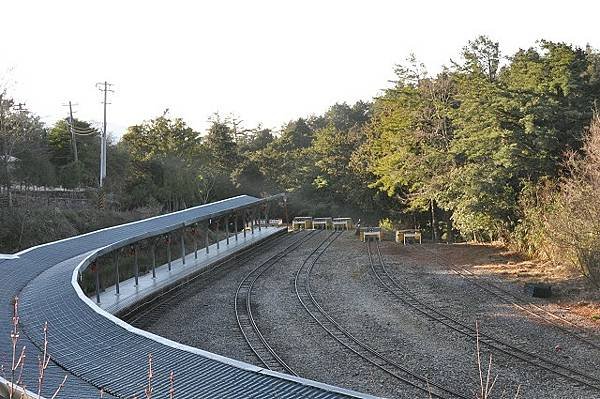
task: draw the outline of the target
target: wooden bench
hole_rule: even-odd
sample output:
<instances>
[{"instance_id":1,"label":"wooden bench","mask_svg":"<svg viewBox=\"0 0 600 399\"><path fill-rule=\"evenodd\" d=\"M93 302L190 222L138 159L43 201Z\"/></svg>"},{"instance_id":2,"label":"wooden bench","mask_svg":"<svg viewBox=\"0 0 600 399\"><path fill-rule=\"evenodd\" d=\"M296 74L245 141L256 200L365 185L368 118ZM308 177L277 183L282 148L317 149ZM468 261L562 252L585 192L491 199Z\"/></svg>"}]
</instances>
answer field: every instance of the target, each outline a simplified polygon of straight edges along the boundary
<instances>
[{"instance_id":1,"label":"wooden bench","mask_svg":"<svg viewBox=\"0 0 600 399\"><path fill-rule=\"evenodd\" d=\"M318 228L327 229L332 225L332 219L333 218L330 217L326 218L314 218L313 221L313 228L316 229Z\"/></svg>"},{"instance_id":2,"label":"wooden bench","mask_svg":"<svg viewBox=\"0 0 600 399\"><path fill-rule=\"evenodd\" d=\"M343 230L348 230L352 229L352 218L333 218L332 223L333 229L336 230L340 228Z\"/></svg>"},{"instance_id":3,"label":"wooden bench","mask_svg":"<svg viewBox=\"0 0 600 399\"><path fill-rule=\"evenodd\" d=\"M408 229L410 230L400 230L396 232L396 237L395 241L398 243L403 242L404 245L406 245L406 239L408 238L412 238L419 241L419 244L423 243L422 242L422 236L420 230L412 229Z\"/></svg>"},{"instance_id":4,"label":"wooden bench","mask_svg":"<svg viewBox=\"0 0 600 399\"><path fill-rule=\"evenodd\" d=\"M381 235L382 233L381 228L377 227L366 227L361 229L361 241L365 242L369 238L373 238L377 240L381 241L382 237Z\"/></svg>"},{"instance_id":5,"label":"wooden bench","mask_svg":"<svg viewBox=\"0 0 600 399\"><path fill-rule=\"evenodd\" d=\"M295 217L292 221L292 228L293 230L300 229L312 229L313 225L312 224L313 217Z\"/></svg>"}]
</instances>

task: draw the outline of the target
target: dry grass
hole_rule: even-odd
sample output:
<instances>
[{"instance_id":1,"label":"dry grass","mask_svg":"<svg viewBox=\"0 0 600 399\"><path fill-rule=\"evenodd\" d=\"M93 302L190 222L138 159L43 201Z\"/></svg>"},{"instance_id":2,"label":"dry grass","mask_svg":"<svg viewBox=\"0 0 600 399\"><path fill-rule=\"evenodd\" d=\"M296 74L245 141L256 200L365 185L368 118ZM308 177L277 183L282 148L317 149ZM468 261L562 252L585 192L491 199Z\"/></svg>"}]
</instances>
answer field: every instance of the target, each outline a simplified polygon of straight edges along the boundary
<instances>
[{"instance_id":1,"label":"dry grass","mask_svg":"<svg viewBox=\"0 0 600 399\"><path fill-rule=\"evenodd\" d=\"M42 356L38 356L38 379L37 394L35 395L28 391L23 381L23 375L26 358L26 346L20 346L19 315L18 309L19 303L18 297L13 298L13 311L11 327L12 360L10 374L7 386L7 393L8 399L34 399L32 398L42 399L42 390L46 371L50 361L50 357L48 354L48 335L47 337L48 327L46 322L44 326L44 340ZM67 378L66 374L62 381L54 391L51 399L55 399L64 387Z\"/></svg>"},{"instance_id":2,"label":"dry grass","mask_svg":"<svg viewBox=\"0 0 600 399\"><path fill-rule=\"evenodd\" d=\"M569 153L565 162L566 175L556 184L547 181L524 196L521 204L524 214L523 222L516 232L516 241L521 249L552 261L554 264L571 266L586 276L596 287L600 289L600 115L595 114L584 142L582 153Z\"/></svg>"},{"instance_id":3,"label":"dry grass","mask_svg":"<svg viewBox=\"0 0 600 399\"><path fill-rule=\"evenodd\" d=\"M547 305L557 305L559 312L571 313L583 318L590 327L594 329L600 327L600 291L576 269L564 264L557 264L549 260L529 259L499 243L493 244L456 244L438 247L438 250L442 250L441 254L448 262L467 269L481 275L496 276L522 286L526 283L539 282L552 284L553 297L546 300Z\"/></svg>"},{"instance_id":4,"label":"dry grass","mask_svg":"<svg viewBox=\"0 0 600 399\"><path fill-rule=\"evenodd\" d=\"M489 354L489 359L487 363L487 370L484 366L481 353L479 334L479 325L477 321L475 324L476 330L476 356L479 375L479 385L480 389L475 396L476 399L493 399L493 389L496 385L498 375L492 376L492 353ZM520 385L519 385L513 398L514 399L518 399L520 391Z\"/></svg>"}]
</instances>

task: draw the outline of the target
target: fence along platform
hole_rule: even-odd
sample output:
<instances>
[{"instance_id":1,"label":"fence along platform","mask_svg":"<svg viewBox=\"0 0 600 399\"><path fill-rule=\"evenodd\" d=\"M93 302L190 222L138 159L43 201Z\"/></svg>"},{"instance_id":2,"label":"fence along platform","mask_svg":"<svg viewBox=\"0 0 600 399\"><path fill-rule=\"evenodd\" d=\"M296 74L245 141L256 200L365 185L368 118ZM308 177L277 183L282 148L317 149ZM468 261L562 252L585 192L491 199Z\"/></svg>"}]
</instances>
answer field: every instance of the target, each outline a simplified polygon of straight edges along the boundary
<instances>
[{"instance_id":1,"label":"fence along platform","mask_svg":"<svg viewBox=\"0 0 600 399\"><path fill-rule=\"evenodd\" d=\"M119 282L119 294L116 294L116 285L107 287L100 294L100 301L98 305L103 309L112 314L118 314L140 302L157 294L173 285L194 275L206 268L223 260L238 252L254 245L274 235L283 233L288 229L284 227L262 227L261 232L257 229L245 235L240 232L237 238L223 239L218 243L210 244L208 252L204 248L196 253L192 252L186 255L186 262L181 258L171 261L171 266L167 263L155 268L155 273L149 273L138 277L137 283L134 277Z\"/></svg>"}]
</instances>

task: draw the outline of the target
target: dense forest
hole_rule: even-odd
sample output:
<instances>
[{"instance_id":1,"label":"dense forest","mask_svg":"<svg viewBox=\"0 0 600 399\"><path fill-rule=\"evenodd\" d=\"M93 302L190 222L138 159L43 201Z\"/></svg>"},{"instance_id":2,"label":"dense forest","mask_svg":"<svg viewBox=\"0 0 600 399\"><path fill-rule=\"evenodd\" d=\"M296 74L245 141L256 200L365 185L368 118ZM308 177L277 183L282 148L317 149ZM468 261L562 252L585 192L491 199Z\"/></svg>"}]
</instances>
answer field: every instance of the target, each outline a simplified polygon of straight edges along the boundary
<instances>
[{"instance_id":1,"label":"dense forest","mask_svg":"<svg viewBox=\"0 0 600 399\"><path fill-rule=\"evenodd\" d=\"M242 193L261 196L281 192L288 192L292 214L302 214L362 217L365 221L389 226L422 228L432 240L502 240L528 253L557 258L575 264L591 276L600 261L600 206L593 205L600 200L597 171L600 166L600 125L595 116L596 102L600 97L600 54L597 50L542 40L532 46L505 57L498 43L483 35L465 44L459 60L452 60L438 73L432 76L413 55L395 69L396 80L377 97L365 102L333 104L323 115L304 116L285 124L280 130L246 126L238 119L214 114L207 132L195 132L185 121L167 113L128 128L120 141L109 144L106 192L114 199L114 206L124 210L153 206L168 212ZM21 111L5 92L0 99L0 178L5 194L15 185L96 188L99 163L99 132L86 121L64 119L47 128L34 113ZM71 139L71 126L76 133L77 161ZM577 238L563 232L577 225Z\"/></svg>"}]
</instances>

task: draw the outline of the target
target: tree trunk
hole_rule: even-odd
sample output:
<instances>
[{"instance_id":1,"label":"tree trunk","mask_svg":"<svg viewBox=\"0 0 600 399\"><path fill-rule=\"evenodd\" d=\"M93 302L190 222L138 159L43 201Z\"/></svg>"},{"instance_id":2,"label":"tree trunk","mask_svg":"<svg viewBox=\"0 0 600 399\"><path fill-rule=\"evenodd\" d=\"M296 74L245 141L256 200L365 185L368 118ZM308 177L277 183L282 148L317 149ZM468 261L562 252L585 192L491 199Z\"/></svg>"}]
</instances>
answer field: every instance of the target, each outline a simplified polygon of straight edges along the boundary
<instances>
[{"instance_id":1,"label":"tree trunk","mask_svg":"<svg viewBox=\"0 0 600 399\"><path fill-rule=\"evenodd\" d=\"M12 188L12 186L8 168L8 166L7 165L6 173L7 173L6 177L7 181L6 183L8 202L8 207L11 208L13 207Z\"/></svg>"},{"instance_id":2,"label":"tree trunk","mask_svg":"<svg viewBox=\"0 0 600 399\"><path fill-rule=\"evenodd\" d=\"M432 235L432 239L435 243L436 242L438 241L437 222L435 212L435 202L432 198L430 201L431 213L431 217Z\"/></svg>"}]
</instances>

